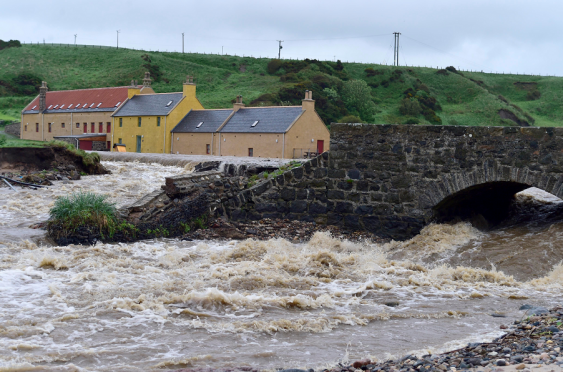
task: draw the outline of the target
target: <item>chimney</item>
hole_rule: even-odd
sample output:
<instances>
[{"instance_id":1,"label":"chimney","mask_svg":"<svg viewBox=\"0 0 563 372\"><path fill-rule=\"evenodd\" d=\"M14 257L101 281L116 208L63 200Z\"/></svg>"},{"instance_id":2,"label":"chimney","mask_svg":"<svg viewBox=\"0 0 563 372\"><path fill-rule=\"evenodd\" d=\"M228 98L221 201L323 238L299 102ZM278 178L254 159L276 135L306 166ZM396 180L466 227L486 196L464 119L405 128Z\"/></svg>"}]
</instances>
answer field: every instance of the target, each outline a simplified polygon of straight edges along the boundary
<instances>
[{"instance_id":1,"label":"chimney","mask_svg":"<svg viewBox=\"0 0 563 372\"><path fill-rule=\"evenodd\" d=\"M305 97L302 101L302 107L303 111L308 110L314 111L315 102L312 98L312 91L307 90L306 92L305 90Z\"/></svg>"},{"instance_id":2,"label":"chimney","mask_svg":"<svg viewBox=\"0 0 563 372\"><path fill-rule=\"evenodd\" d=\"M135 96L135 95L140 94L140 90L137 84L137 81L135 80L131 80L131 84L128 88L128 99L130 99Z\"/></svg>"},{"instance_id":3,"label":"chimney","mask_svg":"<svg viewBox=\"0 0 563 372\"><path fill-rule=\"evenodd\" d=\"M236 97L236 101L233 106L234 112L236 112L241 108L245 107L245 106L242 101L242 97L243 96L239 95Z\"/></svg>"},{"instance_id":4,"label":"chimney","mask_svg":"<svg viewBox=\"0 0 563 372\"><path fill-rule=\"evenodd\" d=\"M42 81L42 84L40 88L39 101L39 110L40 112L45 111L47 106L46 103L46 95L48 90L47 83L44 81Z\"/></svg>"},{"instance_id":5,"label":"chimney","mask_svg":"<svg viewBox=\"0 0 563 372\"><path fill-rule=\"evenodd\" d=\"M186 80L183 84L183 96L186 97L191 97L196 98L196 86L194 82L194 77L190 75L187 75Z\"/></svg>"},{"instance_id":6,"label":"chimney","mask_svg":"<svg viewBox=\"0 0 563 372\"><path fill-rule=\"evenodd\" d=\"M143 80L143 87L147 87L149 88L151 87L151 83L152 79L150 77L150 72L145 72L145 76Z\"/></svg>"}]
</instances>

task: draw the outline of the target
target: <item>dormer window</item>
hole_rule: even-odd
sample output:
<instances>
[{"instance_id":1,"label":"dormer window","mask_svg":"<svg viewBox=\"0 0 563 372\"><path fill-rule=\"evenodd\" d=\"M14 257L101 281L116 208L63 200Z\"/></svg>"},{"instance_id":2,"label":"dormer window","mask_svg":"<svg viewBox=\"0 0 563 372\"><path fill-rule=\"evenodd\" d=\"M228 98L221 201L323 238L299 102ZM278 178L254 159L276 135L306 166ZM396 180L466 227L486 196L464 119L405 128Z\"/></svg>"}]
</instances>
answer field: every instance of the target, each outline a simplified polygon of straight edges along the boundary
<instances>
[{"instance_id":1,"label":"dormer window","mask_svg":"<svg viewBox=\"0 0 563 372\"><path fill-rule=\"evenodd\" d=\"M172 100L168 102L166 106L167 107L169 107L172 103L173 101Z\"/></svg>"},{"instance_id":2,"label":"dormer window","mask_svg":"<svg viewBox=\"0 0 563 372\"><path fill-rule=\"evenodd\" d=\"M255 127L258 123L260 121L255 121L251 126L251 127Z\"/></svg>"},{"instance_id":3,"label":"dormer window","mask_svg":"<svg viewBox=\"0 0 563 372\"><path fill-rule=\"evenodd\" d=\"M200 128L202 126L203 122L200 122L196 127L196 128Z\"/></svg>"}]
</instances>

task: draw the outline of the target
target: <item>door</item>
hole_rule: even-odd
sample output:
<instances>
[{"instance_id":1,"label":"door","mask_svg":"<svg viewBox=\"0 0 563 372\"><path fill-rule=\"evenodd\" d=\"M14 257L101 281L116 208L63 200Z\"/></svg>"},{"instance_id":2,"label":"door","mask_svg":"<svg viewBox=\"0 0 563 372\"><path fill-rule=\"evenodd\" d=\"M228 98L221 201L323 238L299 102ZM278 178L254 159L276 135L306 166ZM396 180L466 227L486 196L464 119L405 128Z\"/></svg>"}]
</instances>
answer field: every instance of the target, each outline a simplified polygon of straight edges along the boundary
<instances>
[{"instance_id":1,"label":"door","mask_svg":"<svg viewBox=\"0 0 563 372\"><path fill-rule=\"evenodd\" d=\"M324 140L318 140L317 143L317 153L320 154L324 152Z\"/></svg>"},{"instance_id":2,"label":"door","mask_svg":"<svg viewBox=\"0 0 563 372\"><path fill-rule=\"evenodd\" d=\"M141 148L142 136L137 136L137 142L136 151L137 153L141 153Z\"/></svg>"},{"instance_id":3,"label":"door","mask_svg":"<svg viewBox=\"0 0 563 372\"><path fill-rule=\"evenodd\" d=\"M93 141L89 141L81 140L79 142L79 148L83 150L90 151L92 150Z\"/></svg>"}]
</instances>

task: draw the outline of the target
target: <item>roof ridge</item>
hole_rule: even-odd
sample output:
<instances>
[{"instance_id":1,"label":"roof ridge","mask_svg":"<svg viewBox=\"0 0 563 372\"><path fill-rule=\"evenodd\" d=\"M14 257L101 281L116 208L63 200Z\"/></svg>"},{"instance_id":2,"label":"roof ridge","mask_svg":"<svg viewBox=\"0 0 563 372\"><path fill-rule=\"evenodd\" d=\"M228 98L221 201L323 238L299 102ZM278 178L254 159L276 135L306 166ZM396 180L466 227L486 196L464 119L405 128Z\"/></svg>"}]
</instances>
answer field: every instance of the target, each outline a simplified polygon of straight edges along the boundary
<instances>
[{"instance_id":1,"label":"roof ridge","mask_svg":"<svg viewBox=\"0 0 563 372\"><path fill-rule=\"evenodd\" d=\"M270 108L297 108L297 107L301 108L302 106L297 105L294 105L290 106L267 106L249 107L244 107L239 110L246 109L253 109Z\"/></svg>"},{"instance_id":2,"label":"roof ridge","mask_svg":"<svg viewBox=\"0 0 563 372\"><path fill-rule=\"evenodd\" d=\"M47 92L47 94L51 93L68 92L82 91L97 90L110 89L114 89L131 88L127 86L120 86L118 87L111 87L91 88L80 89L60 90L51 90Z\"/></svg>"}]
</instances>

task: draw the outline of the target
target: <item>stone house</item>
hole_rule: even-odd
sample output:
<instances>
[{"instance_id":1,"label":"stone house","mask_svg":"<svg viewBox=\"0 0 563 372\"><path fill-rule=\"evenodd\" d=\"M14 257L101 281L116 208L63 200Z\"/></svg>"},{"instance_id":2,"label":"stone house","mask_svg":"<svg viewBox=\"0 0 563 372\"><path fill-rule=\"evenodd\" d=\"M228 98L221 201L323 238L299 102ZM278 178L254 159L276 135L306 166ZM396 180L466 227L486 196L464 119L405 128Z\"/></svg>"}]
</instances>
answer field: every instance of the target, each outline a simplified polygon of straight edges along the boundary
<instances>
[{"instance_id":1,"label":"stone house","mask_svg":"<svg viewBox=\"0 0 563 372\"><path fill-rule=\"evenodd\" d=\"M183 92L174 93L144 94L135 95L127 99L125 103L113 113L112 117L115 123L112 134L113 139L112 143L125 145L127 152L160 153L171 153L171 131L190 110L200 110L204 108L196 97L196 87L191 76L189 76L183 86Z\"/></svg>"},{"instance_id":2,"label":"stone house","mask_svg":"<svg viewBox=\"0 0 563 372\"><path fill-rule=\"evenodd\" d=\"M171 148L173 154L187 154L227 156L243 156L273 158L309 158L328 150L331 134L315 110L311 91L306 91L301 106L245 107L240 96L236 100L233 109L201 110L191 110L172 131L173 141Z\"/></svg>"},{"instance_id":3,"label":"stone house","mask_svg":"<svg viewBox=\"0 0 563 372\"><path fill-rule=\"evenodd\" d=\"M66 140L85 150L92 150L94 141L98 142L98 150L110 149L111 144L111 134L114 124L111 116L114 111L122 106L126 100L136 94L154 93L150 85L141 87L134 82L128 87L117 87L56 91L48 92L47 82L42 82L39 95L29 104L25 107L21 114L21 133L20 138L29 140L48 141L54 139Z\"/></svg>"}]
</instances>

